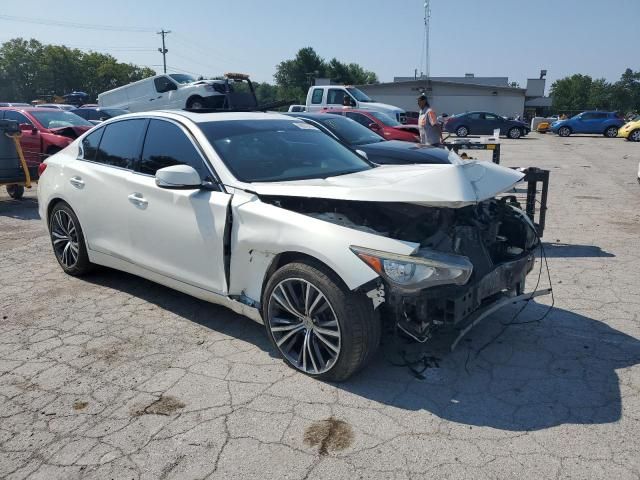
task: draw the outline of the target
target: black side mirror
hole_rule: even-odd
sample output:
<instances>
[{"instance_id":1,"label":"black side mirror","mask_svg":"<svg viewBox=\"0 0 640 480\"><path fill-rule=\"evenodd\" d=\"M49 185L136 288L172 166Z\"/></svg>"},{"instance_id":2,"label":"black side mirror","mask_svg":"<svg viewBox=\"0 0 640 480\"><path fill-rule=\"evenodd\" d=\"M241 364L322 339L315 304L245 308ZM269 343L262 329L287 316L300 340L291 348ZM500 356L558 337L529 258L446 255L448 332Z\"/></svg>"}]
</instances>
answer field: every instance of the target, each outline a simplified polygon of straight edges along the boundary
<instances>
[{"instance_id":1,"label":"black side mirror","mask_svg":"<svg viewBox=\"0 0 640 480\"><path fill-rule=\"evenodd\" d=\"M374 123L370 123L369 125L369 129L376 131L378 131L380 130L380 126L378 124Z\"/></svg>"}]
</instances>

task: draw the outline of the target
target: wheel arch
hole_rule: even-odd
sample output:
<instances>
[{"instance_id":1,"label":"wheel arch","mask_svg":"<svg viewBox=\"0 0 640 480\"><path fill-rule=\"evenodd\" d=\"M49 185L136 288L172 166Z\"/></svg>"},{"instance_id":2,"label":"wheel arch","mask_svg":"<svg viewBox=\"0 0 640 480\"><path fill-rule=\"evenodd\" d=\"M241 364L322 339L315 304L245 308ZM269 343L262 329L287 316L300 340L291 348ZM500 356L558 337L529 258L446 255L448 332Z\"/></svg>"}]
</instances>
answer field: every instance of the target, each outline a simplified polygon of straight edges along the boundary
<instances>
[{"instance_id":1,"label":"wheel arch","mask_svg":"<svg viewBox=\"0 0 640 480\"><path fill-rule=\"evenodd\" d=\"M202 95L194 93L195 94L191 94L187 99L185 103L185 107L188 108L190 104L193 100L198 99L202 100L204 104L206 102L205 97L202 96Z\"/></svg>"},{"instance_id":2,"label":"wheel arch","mask_svg":"<svg viewBox=\"0 0 640 480\"><path fill-rule=\"evenodd\" d=\"M266 287L269 280L278 269L288 264L300 262L320 266L328 270L335 277L334 280L338 281L345 289L349 289L345 282L341 277L331 266L314 256L298 251L286 251L275 255L265 272L261 283L260 298L262 304L264 301L264 296Z\"/></svg>"}]
</instances>

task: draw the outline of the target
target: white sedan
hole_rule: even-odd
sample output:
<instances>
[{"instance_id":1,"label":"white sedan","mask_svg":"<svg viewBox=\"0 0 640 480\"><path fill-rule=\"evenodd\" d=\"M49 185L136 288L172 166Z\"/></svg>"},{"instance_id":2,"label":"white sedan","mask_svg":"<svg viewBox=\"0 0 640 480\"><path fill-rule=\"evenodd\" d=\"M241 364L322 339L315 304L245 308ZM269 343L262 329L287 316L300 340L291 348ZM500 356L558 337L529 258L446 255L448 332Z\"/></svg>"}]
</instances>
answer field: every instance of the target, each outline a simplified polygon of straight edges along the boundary
<instances>
[{"instance_id":1,"label":"white sedan","mask_svg":"<svg viewBox=\"0 0 640 480\"><path fill-rule=\"evenodd\" d=\"M63 151L47 159L38 186L40 213L48 228L56 258L65 273L78 276L88 273L93 265L103 265L131 273L231 309L265 325L269 337L288 365L309 375L330 380L344 380L363 366L376 350L385 323L406 337L423 343L437 331L450 328L462 333L485 315L523 295L525 278L532 268L539 239L529 219L509 200L493 198L519 181L523 174L486 162L463 162L452 152L449 165L376 166L312 126L291 117L265 113L204 113L168 111L125 115L107 121L83 135Z\"/></svg>"}]
</instances>

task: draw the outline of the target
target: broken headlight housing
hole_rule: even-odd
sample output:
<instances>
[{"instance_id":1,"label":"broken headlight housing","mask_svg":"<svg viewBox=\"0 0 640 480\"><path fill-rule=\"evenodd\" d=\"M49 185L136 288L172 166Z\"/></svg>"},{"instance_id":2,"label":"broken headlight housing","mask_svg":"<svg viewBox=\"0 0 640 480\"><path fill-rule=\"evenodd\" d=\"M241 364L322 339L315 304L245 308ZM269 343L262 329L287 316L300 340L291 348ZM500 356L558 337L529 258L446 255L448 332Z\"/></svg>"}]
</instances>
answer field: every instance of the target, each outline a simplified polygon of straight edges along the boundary
<instances>
[{"instance_id":1,"label":"broken headlight housing","mask_svg":"<svg viewBox=\"0 0 640 480\"><path fill-rule=\"evenodd\" d=\"M417 290L445 284L463 285L468 281L473 270L473 265L467 257L437 252L429 249L422 249L418 251L418 255L403 255L375 250L351 245L350 250L355 254L366 264L382 277L397 287L409 290Z\"/></svg>"}]
</instances>

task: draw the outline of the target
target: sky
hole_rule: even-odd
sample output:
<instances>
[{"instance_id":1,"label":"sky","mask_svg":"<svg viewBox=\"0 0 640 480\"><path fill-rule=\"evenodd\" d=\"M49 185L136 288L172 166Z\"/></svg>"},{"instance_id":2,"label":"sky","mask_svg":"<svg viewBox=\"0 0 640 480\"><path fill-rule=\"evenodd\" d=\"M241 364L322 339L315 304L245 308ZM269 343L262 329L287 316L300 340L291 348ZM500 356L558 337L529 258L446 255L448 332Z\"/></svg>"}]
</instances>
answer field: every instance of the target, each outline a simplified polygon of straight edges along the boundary
<instances>
[{"instance_id":1,"label":"sky","mask_svg":"<svg viewBox=\"0 0 640 480\"><path fill-rule=\"evenodd\" d=\"M355 62L376 73L381 81L392 81L394 76L410 76L425 63L422 48L424 35L423 0L191 0L187 1L111 0L104 2L57 0L30 0L26 3L0 0L0 42L17 37L34 38L40 41L111 54L121 61L149 66L162 72L161 38L155 33L163 28L171 31L166 38L168 71L210 76L230 71L249 73L253 80L272 82L276 66L280 61L292 58L300 48L311 46L326 60L335 57L344 62ZM547 69L547 87L556 79L578 72L615 82L627 67L640 71L640 57L637 50L640 13L640 0L431 0L430 69L432 76L461 76L469 72L479 76L506 76L524 86L527 78L537 78L541 69Z\"/></svg>"}]
</instances>

